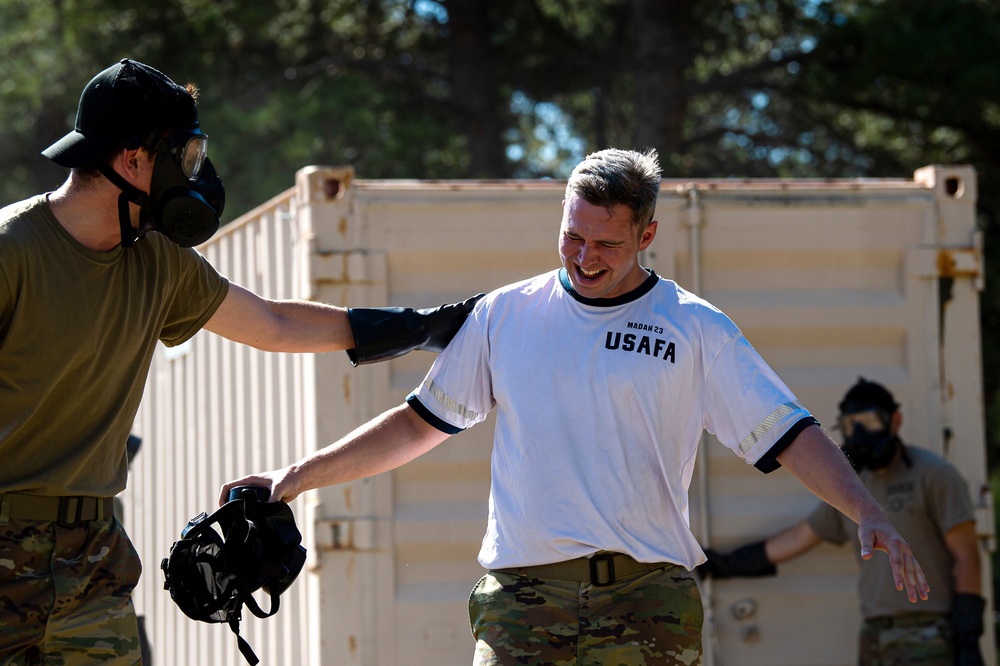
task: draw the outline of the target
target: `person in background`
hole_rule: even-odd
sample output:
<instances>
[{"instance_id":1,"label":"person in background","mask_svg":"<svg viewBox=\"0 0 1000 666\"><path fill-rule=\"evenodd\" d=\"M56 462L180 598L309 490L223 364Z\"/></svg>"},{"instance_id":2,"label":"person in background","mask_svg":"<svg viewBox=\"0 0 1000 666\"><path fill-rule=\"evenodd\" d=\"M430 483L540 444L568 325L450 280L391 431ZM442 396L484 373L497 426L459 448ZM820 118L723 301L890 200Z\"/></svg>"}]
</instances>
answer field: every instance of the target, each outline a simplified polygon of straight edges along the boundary
<instances>
[{"instance_id":1,"label":"person in background","mask_svg":"<svg viewBox=\"0 0 1000 666\"><path fill-rule=\"evenodd\" d=\"M882 666L893 664L919 664L927 666L976 666L983 663L978 642L983 630L984 600L981 595L981 565L973 511L966 482L952 464L928 450L903 443L899 435L903 415L893 396L883 385L861 378L846 394L840 404L839 426L844 438L843 451L872 495L886 510L902 536L918 552L931 589L928 599L918 611L900 600L886 571L872 561L859 560L858 593L863 621L859 639L859 665ZM775 575L776 565L799 556L825 540L839 545L848 540L853 527L849 518L827 504L820 504L806 519L765 540L756 541L725 553L709 549L702 573L716 577Z\"/></svg>"},{"instance_id":2,"label":"person in background","mask_svg":"<svg viewBox=\"0 0 1000 666\"><path fill-rule=\"evenodd\" d=\"M70 172L60 188L2 208L0 217L0 664L69 663L134 664L140 662L140 640L131 594L140 574L140 560L115 514L113 497L125 488L128 465L127 443L157 343L179 345L202 329L266 351L319 352L347 350L354 364L387 359L413 349L442 350L477 300L430 310L399 308L347 309L317 302L266 299L226 279L192 247L209 239L219 226L225 198L224 188L207 154L207 138L199 125L195 86L180 86L156 69L125 58L91 78L80 98L74 129L42 153Z\"/></svg>"},{"instance_id":3,"label":"person in background","mask_svg":"<svg viewBox=\"0 0 1000 666\"><path fill-rule=\"evenodd\" d=\"M705 557L688 524L688 490L703 430L712 432L737 455L765 473L784 465L814 492L857 520L862 557L886 550L896 586L913 601L926 596L926 582L910 550L833 443L726 316L704 300L639 264L639 255L656 237L655 205L661 180L656 152L610 149L588 155L573 171L566 188L557 238L562 267L494 291L481 300L417 389L404 402L327 447L286 467L226 483L219 503L236 484L271 488L270 499L290 501L306 490L374 475L404 465L497 410L487 526L478 560L489 571L475 587L469 601L476 664L700 664L703 614L698 584L691 572Z\"/></svg>"}]
</instances>

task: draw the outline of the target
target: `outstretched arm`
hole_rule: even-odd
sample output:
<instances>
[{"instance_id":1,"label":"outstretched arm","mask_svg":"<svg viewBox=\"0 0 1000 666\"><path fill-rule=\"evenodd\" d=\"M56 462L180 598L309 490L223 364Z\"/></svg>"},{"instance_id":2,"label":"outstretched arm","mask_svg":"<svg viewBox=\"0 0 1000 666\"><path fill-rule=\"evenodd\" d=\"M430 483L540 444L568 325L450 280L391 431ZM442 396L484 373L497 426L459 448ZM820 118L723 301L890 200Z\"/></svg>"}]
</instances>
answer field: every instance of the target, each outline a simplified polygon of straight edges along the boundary
<instances>
[{"instance_id":1,"label":"outstretched arm","mask_svg":"<svg viewBox=\"0 0 1000 666\"><path fill-rule=\"evenodd\" d=\"M807 521L803 521L767 539L764 544L767 560L772 564L776 565L794 558L804 553L820 543L822 539L811 527Z\"/></svg>"},{"instance_id":2,"label":"outstretched arm","mask_svg":"<svg viewBox=\"0 0 1000 666\"><path fill-rule=\"evenodd\" d=\"M220 505L226 502L231 488L241 485L251 485L271 488L270 501L282 500L288 502L307 490L363 478L396 468L425 453L447 439L448 435L428 424L408 406L404 404L386 412L353 431L343 438L289 466L268 472L249 475L222 485L219 500Z\"/></svg>"},{"instance_id":3,"label":"outstretched arm","mask_svg":"<svg viewBox=\"0 0 1000 666\"><path fill-rule=\"evenodd\" d=\"M776 575L777 570L775 565L794 558L818 544L822 539L810 526L807 521L803 521L765 540L753 541L728 552L723 552L710 548L705 549L707 561L699 567L699 575L722 579L737 576L755 577Z\"/></svg>"},{"instance_id":4,"label":"outstretched arm","mask_svg":"<svg viewBox=\"0 0 1000 666\"><path fill-rule=\"evenodd\" d=\"M458 331L482 294L474 296L462 302L419 310L397 307L348 309L311 301L266 299L238 285L231 284L226 297L206 325L206 329L234 341L267 351L292 352L324 352L346 350L351 361L355 365L389 360L416 349L441 352Z\"/></svg>"},{"instance_id":5,"label":"outstretched arm","mask_svg":"<svg viewBox=\"0 0 1000 666\"><path fill-rule=\"evenodd\" d=\"M345 308L310 301L265 299L239 285L231 284L226 297L206 324L205 329L234 341L267 351L294 352L322 352L346 350L354 346L351 328Z\"/></svg>"},{"instance_id":6,"label":"outstretched arm","mask_svg":"<svg viewBox=\"0 0 1000 666\"><path fill-rule=\"evenodd\" d=\"M875 550L885 551L888 556L897 590L905 589L910 602L928 598L929 586L923 573L909 546L893 526L884 511L870 494L837 446L819 426L806 427L776 459L816 496L839 510L857 523L862 559L871 559Z\"/></svg>"}]
</instances>

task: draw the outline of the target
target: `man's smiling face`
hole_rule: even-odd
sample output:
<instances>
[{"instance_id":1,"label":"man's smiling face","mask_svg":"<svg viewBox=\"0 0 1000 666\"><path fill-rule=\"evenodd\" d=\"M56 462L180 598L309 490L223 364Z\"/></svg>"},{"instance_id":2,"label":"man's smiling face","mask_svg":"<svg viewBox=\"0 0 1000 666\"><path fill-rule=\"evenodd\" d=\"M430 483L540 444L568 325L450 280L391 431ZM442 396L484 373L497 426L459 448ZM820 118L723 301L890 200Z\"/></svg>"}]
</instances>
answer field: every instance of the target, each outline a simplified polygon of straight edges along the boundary
<instances>
[{"instance_id":1,"label":"man's smiling face","mask_svg":"<svg viewBox=\"0 0 1000 666\"><path fill-rule=\"evenodd\" d=\"M624 205L617 205L609 212L606 208L592 204L571 192L563 203L563 215L560 228L559 251L562 263L576 291L585 298L612 298L628 293L640 285L647 278L647 273L638 263L638 253L649 245L655 235L657 223L653 221L640 235L632 221L632 211Z\"/></svg>"}]
</instances>

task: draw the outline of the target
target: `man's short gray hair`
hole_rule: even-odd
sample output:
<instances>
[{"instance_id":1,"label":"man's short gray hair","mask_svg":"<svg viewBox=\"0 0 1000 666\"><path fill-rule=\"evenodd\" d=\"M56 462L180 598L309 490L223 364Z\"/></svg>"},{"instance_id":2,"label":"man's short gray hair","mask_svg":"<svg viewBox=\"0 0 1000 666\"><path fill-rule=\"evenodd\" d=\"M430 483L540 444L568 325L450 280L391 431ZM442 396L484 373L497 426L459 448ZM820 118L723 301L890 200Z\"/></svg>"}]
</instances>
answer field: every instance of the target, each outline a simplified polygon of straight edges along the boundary
<instances>
[{"instance_id":1,"label":"man's short gray hair","mask_svg":"<svg viewBox=\"0 0 1000 666\"><path fill-rule=\"evenodd\" d=\"M575 194L591 204L604 207L610 212L616 205L624 205L634 213L632 221L641 233L652 222L661 179L661 170L656 149L647 149L643 152L610 148L590 154L575 167L567 183L566 194Z\"/></svg>"}]
</instances>

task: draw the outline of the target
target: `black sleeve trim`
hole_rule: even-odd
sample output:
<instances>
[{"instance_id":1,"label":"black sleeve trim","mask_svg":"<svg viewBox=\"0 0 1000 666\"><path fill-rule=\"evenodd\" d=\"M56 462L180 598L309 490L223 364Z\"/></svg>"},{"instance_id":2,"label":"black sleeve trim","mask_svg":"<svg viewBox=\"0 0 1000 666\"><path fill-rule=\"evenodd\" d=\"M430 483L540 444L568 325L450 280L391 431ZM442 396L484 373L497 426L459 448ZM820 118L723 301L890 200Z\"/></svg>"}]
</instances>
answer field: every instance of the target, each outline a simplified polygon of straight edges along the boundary
<instances>
[{"instance_id":1,"label":"black sleeve trim","mask_svg":"<svg viewBox=\"0 0 1000 666\"><path fill-rule=\"evenodd\" d=\"M766 474L771 472L781 467L780 463L777 460L777 456L781 454L796 438L805 428L814 425L820 425L817 419L811 416L801 419L790 427L774 445L755 463L754 467Z\"/></svg>"},{"instance_id":2,"label":"black sleeve trim","mask_svg":"<svg viewBox=\"0 0 1000 666\"><path fill-rule=\"evenodd\" d=\"M438 417L425 407L419 400L413 392L407 396L406 401L407 405L412 409L424 420L429 424L439 430L449 435L454 435L463 431L463 428L456 427Z\"/></svg>"}]
</instances>

